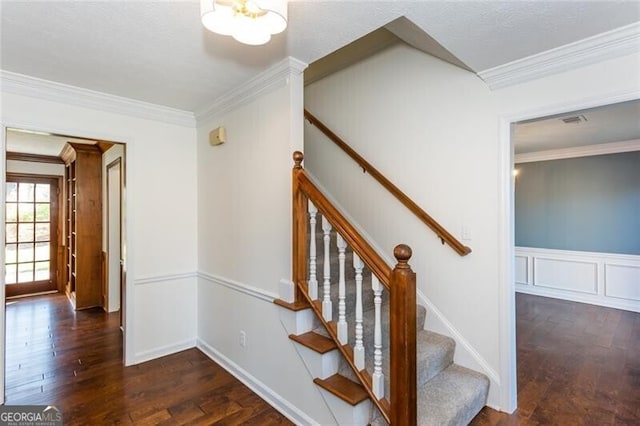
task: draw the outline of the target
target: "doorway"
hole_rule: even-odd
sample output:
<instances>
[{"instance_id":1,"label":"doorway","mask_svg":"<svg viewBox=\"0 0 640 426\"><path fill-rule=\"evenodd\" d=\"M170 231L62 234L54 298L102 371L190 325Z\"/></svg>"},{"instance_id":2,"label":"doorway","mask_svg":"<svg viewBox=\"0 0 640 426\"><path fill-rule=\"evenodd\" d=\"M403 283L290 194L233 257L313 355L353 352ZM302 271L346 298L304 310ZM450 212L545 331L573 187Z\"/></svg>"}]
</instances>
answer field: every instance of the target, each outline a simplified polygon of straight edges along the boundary
<instances>
[{"instance_id":1,"label":"doorway","mask_svg":"<svg viewBox=\"0 0 640 426\"><path fill-rule=\"evenodd\" d=\"M499 173L500 189L499 244L500 271L500 316L501 320L500 339L500 351L502 355L500 370L501 376L505 378L505 385L500 399L506 412L513 412L517 406L516 340L515 319L515 286L516 274L515 255L514 174L514 150L515 146L513 128L516 123L561 114L639 99L637 92L624 92L600 97L596 99L586 99L560 105L556 104L513 115L505 115L500 118L500 168Z\"/></svg>"},{"instance_id":2,"label":"doorway","mask_svg":"<svg viewBox=\"0 0 640 426\"><path fill-rule=\"evenodd\" d=\"M15 257L7 249L3 254L7 264L14 263L16 269L29 262L31 252L27 250L26 243L33 244L33 257L34 279L44 276L43 267L45 262L42 245L49 242L56 247L51 252L50 265L59 263L56 288L52 286L50 290L63 293L67 280L67 267L65 236L68 225L65 212L68 204L65 180L65 165L60 156L62 149L67 143L94 145L102 151L102 161L98 166L102 179L101 192L103 197L98 202L102 207L103 234L94 235L101 241L102 252L107 252L106 222L107 218L107 164L118 163L118 176L112 180L119 181L121 189L113 199L119 202L110 209L118 212L117 222L124 223L126 216L124 205L124 189L126 174L125 144L73 136L26 130L3 126L1 138L4 142L4 152L6 161L2 161L3 171L7 183L4 189L7 201L15 204L8 208L17 210L15 220L12 211L5 209L5 226L15 225L16 237L11 240L15 247ZM20 181L14 182L11 174L24 178L41 175L37 178L53 178L48 189L51 198L48 210L52 217L55 210L60 210L57 220L51 217L49 222L51 236L57 238L54 245L52 240L45 240L43 235L35 229L44 228L46 212L44 197L47 188L40 182L33 182L33 187L25 186L24 197L28 194L29 188L33 188L34 196L32 203L34 220L32 241L20 239L20 226L29 216L19 217L22 203ZM114 310L125 311L126 300L120 301L123 291L119 291L117 296L113 299L117 302ZM124 248L126 240L125 229L123 224L118 232L120 243ZM126 259L125 251L121 249L119 257L124 263ZM123 328L120 337L124 345L126 333ZM8 274L4 276L6 283L12 282ZM5 335L3 339L5 344L10 344ZM115 316L117 322L119 314L115 313L108 317ZM22 266L23 271L26 278L26 266ZM99 288L105 280L103 276L102 281L98 283ZM16 201L12 201L14 196L11 191L15 192ZM20 276L16 275L15 281L20 281ZM25 233L32 228L25 226ZM25 245L21 253L21 242ZM124 291L125 285L123 280L121 285ZM11 296L7 285L7 296ZM103 270L107 275L106 266ZM105 311L109 308L104 304Z\"/></svg>"}]
</instances>

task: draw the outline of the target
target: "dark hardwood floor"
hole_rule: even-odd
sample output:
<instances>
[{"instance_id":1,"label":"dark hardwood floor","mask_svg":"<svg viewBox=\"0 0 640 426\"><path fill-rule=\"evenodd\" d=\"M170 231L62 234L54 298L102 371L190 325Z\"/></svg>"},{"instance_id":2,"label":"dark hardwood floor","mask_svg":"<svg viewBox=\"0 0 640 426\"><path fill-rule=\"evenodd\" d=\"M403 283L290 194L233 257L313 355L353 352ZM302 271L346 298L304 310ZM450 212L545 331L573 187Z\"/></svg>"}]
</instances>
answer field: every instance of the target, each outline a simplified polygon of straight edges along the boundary
<instances>
[{"instance_id":1,"label":"dark hardwood floor","mask_svg":"<svg viewBox=\"0 0 640 426\"><path fill-rule=\"evenodd\" d=\"M293 424L196 348L134 366L124 368L122 361L122 343L118 313L106 314L100 309L74 312L64 295L55 295L20 299L7 305L6 316L6 404L13 405L41 404L54 405L61 409L65 425L137 424L142 425L175 424L230 425L245 424L268 425Z\"/></svg>"},{"instance_id":2,"label":"dark hardwood floor","mask_svg":"<svg viewBox=\"0 0 640 426\"><path fill-rule=\"evenodd\" d=\"M195 348L131 367L123 367L121 335L118 325L118 314L107 314L99 309L74 312L65 296L55 295L22 299L7 305L6 404L56 404L63 412L65 425L110 424L236 424L269 425L291 423L232 376ZM474 419L471 425L640 425L640 314L583 304L520 294L516 296L517 310L518 374L518 411L509 415L486 408Z\"/></svg>"},{"instance_id":3,"label":"dark hardwood floor","mask_svg":"<svg viewBox=\"0 0 640 426\"><path fill-rule=\"evenodd\" d=\"M522 294L516 295L518 385L518 408L512 416L486 408L473 420L472 425L640 425L640 314L590 305Z\"/></svg>"}]
</instances>

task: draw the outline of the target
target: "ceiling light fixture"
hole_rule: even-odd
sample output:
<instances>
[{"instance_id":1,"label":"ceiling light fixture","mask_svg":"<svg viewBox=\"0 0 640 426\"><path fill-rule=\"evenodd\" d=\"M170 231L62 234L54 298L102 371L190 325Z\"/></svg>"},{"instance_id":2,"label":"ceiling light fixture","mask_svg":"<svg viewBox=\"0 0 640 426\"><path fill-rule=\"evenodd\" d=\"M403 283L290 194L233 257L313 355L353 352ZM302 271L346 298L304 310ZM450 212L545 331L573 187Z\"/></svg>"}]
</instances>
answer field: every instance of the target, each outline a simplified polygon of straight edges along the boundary
<instances>
[{"instance_id":1,"label":"ceiling light fixture","mask_svg":"<svg viewBox=\"0 0 640 426\"><path fill-rule=\"evenodd\" d=\"M287 25L287 0L201 0L201 19L204 27L215 33L223 35L230 35L239 42L250 45L259 45L267 43L273 34L277 34L285 30Z\"/></svg>"}]
</instances>

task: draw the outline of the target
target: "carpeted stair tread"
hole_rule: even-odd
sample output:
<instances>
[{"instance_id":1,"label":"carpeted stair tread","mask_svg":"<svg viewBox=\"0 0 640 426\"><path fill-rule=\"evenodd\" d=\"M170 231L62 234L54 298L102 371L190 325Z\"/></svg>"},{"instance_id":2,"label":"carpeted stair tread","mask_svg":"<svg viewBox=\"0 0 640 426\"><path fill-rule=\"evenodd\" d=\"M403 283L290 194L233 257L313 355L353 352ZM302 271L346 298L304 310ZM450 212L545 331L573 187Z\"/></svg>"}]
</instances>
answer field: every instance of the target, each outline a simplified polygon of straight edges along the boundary
<instances>
[{"instance_id":1,"label":"carpeted stair tread","mask_svg":"<svg viewBox=\"0 0 640 426\"><path fill-rule=\"evenodd\" d=\"M455 341L449 337L433 332L425 330L417 331L417 386L419 387L426 383L452 364L455 348Z\"/></svg>"},{"instance_id":2,"label":"carpeted stair tread","mask_svg":"<svg viewBox=\"0 0 640 426\"><path fill-rule=\"evenodd\" d=\"M418 388L418 425L425 426L448 426L467 425L485 405L488 393L489 381L487 377L482 374L455 364L453 364L424 385Z\"/></svg>"}]
</instances>

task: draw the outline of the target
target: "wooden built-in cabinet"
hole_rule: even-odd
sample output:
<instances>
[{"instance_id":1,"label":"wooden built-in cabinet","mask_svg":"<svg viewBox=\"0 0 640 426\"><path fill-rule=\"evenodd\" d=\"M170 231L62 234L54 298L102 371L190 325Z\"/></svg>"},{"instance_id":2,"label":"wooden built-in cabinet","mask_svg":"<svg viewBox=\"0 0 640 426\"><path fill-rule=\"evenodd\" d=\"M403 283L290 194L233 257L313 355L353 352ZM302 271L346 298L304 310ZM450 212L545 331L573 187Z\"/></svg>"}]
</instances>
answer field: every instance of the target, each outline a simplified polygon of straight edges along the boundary
<instances>
[{"instance_id":1,"label":"wooden built-in cabinet","mask_svg":"<svg viewBox=\"0 0 640 426\"><path fill-rule=\"evenodd\" d=\"M65 233L67 278L66 291L76 310L102 306L102 178L101 174L102 164L102 152L98 146L68 142L60 154L66 165L65 181L66 211Z\"/></svg>"}]
</instances>

